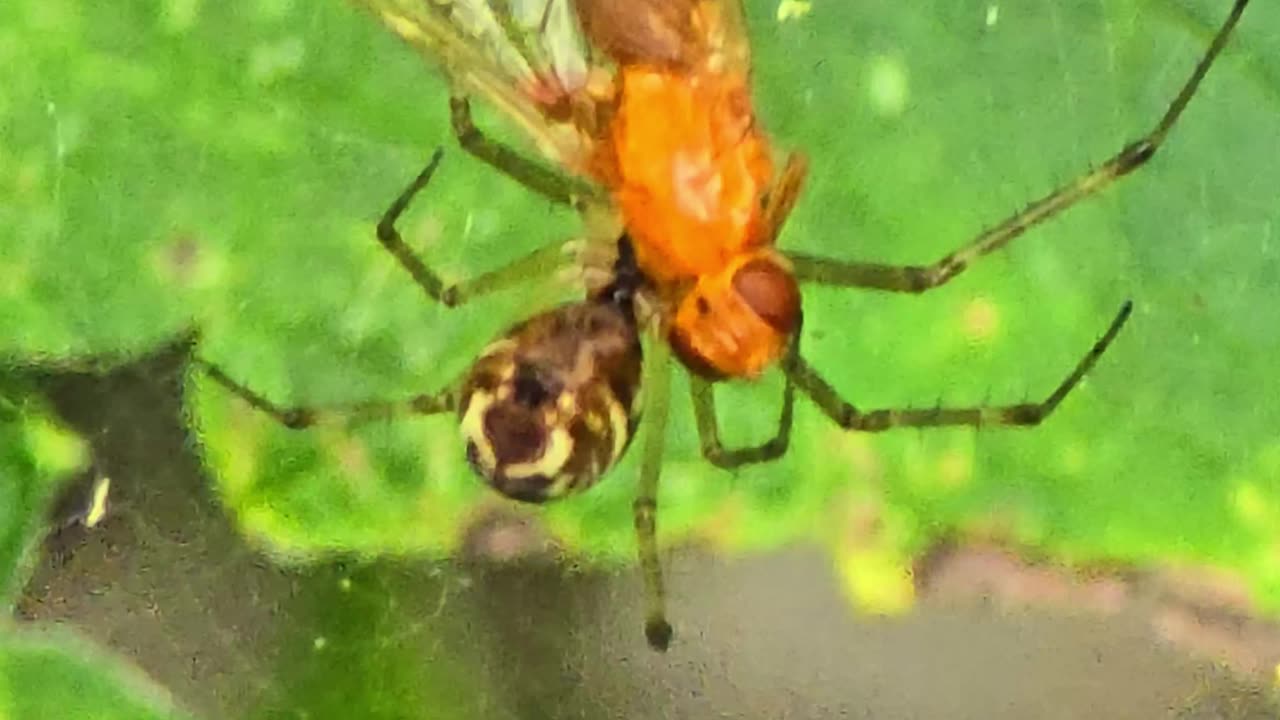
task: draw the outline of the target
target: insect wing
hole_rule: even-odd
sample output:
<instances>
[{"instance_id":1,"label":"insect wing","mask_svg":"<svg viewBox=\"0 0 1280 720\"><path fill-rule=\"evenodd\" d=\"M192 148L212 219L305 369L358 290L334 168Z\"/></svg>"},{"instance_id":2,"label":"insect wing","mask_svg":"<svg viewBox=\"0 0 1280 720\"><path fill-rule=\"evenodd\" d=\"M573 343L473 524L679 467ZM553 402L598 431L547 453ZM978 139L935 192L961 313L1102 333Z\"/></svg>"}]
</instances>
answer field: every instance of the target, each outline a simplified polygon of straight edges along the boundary
<instances>
[{"instance_id":1,"label":"insect wing","mask_svg":"<svg viewBox=\"0 0 1280 720\"><path fill-rule=\"evenodd\" d=\"M751 56L745 11L741 0L706 0L707 4L714 7L717 19L712 25L712 34L711 43L722 55L727 66L748 75L751 67Z\"/></svg>"},{"instance_id":2,"label":"insect wing","mask_svg":"<svg viewBox=\"0 0 1280 720\"><path fill-rule=\"evenodd\" d=\"M744 74L749 71L750 55L741 0L574 0L574 8L584 32L595 49L621 65L654 65L666 67L692 67L702 65L710 58L717 67Z\"/></svg>"},{"instance_id":3,"label":"insect wing","mask_svg":"<svg viewBox=\"0 0 1280 720\"><path fill-rule=\"evenodd\" d=\"M570 123L549 119L538 96L549 89L563 93L577 89L586 82L588 62L569 0L352 0L375 15L390 30L419 51L432 64L440 69L456 93L483 98L517 123L549 158L565 165L574 166L584 151L578 134Z\"/></svg>"}]
</instances>

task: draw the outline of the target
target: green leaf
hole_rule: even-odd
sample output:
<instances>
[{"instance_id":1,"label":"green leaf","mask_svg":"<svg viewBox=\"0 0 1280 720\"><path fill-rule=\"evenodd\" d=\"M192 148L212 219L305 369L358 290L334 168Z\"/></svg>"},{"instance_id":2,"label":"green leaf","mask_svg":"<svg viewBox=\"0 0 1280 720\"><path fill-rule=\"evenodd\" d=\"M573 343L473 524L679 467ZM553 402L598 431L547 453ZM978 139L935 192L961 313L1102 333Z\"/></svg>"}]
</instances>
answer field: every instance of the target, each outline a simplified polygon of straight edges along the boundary
<instances>
[{"instance_id":1,"label":"green leaf","mask_svg":"<svg viewBox=\"0 0 1280 720\"><path fill-rule=\"evenodd\" d=\"M68 633L12 629L7 619L0 620L0 717L12 720L57 718L138 720L181 717L166 699L116 659L106 657ZM11 379L0 379L0 498L0 594L6 607L11 607L15 595L25 585L36 549L43 538L49 504L62 479L86 462L83 442L51 419L39 398L27 387Z\"/></svg>"},{"instance_id":2,"label":"green leaf","mask_svg":"<svg viewBox=\"0 0 1280 720\"><path fill-rule=\"evenodd\" d=\"M117 659L106 656L67 632L37 632L25 631L0 633L0 715L10 720L52 720L62 718L81 720L151 720L184 718L188 716L175 708L171 699L134 670L126 667Z\"/></svg>"},{"instance_id":3,"label":"green leaf","mask_svg":"<svg viewBox=\"0 0 1280 720\"><path fill-rule=\"evenodd\" d=\"M423 583L406 583L402 574L388 566L363 566L346 569L339 564L334 568L323 568L300 579L300 586L280 611L289 621L280 626L283 655L276 663L271 688L249 713L250 717L272 718L295 716L318 718L349 718L356 707L360 718L433 718L474 717L502 706L501 698L493 698L481 680L485 673L465 651L443 654L424 652L424 638L437 640L427 646L436 648L443 630L438 614L448 598L447 589L440 598L421 595Z\"/></svg>"},{"instance_id":4,"label":"green leaf","mask_svg":"<svg viewBox=\"0 0 1280 720\"><path fill-rule=\"evenodd\" d=\"M415 55L369 18L341 4L84 4L19 0L0 8L0 62L16 70L0 103L0 186L0 355L55 355L138 350L194 321L204 331L201 353L258 392L285 405L412 396L444 386L503 326L570 293L543 282L454 311L433 306L373 241L373 223L438 144L450 148L441 172L402 226L408 239L449 279L468 277L575 231L575 222L457 151L447 128L444 87ZM848 434L803 405L789 455L782 462L727 475L702 461L678 377L659 522L664 536L744 549L815 537L846 554L866 528L894 527L880 557L903 557L949 533L982 533L1037 547L1065 561L1207 562L1243 573L1267 603L1280 608L1280 484L1277 453L1276 305L1280 113L1280 8L1258 1L1154 163L921 298L806 288L805 352L842 392L865 408L1022 401L1049 392L1128 297L1137 303L1133 321L1087 382L1039 429ZM1119 0L1036 9L987 3L814 2L809 15L779 23L774 0L749 2L761 118L783 147L805 150L813 160L809 185L780 242L787 248L881 262L928 263L1149 129L1177 91L1228 8L1207 0ZM364 428L289 432L193 376L191 416L225 502L245 528L281 552L446 552L457 545L459 527L497 500L468 474L451 418L417 418ZM591 493L545 511L557 536L584 554L630 559L634 456ZM721 391L725 436L740 443L767 435L777 413L778 382ZM480 123L499 137L512 137L495 117Z\"/></svg>"},{"instance_id":5,"label":"green leaf","mask_svg":"<svg viewBox=\"0 0 1280 720\"><path fill-rule=\"evenodd\" d=\"M42 538L49 503L61 480L84 462L84 450L80 440L51 420L41 403L24 385L0 377L0 603L11 608L14 596L26 581L35 549Z\"/></svg>"}]
</instances>

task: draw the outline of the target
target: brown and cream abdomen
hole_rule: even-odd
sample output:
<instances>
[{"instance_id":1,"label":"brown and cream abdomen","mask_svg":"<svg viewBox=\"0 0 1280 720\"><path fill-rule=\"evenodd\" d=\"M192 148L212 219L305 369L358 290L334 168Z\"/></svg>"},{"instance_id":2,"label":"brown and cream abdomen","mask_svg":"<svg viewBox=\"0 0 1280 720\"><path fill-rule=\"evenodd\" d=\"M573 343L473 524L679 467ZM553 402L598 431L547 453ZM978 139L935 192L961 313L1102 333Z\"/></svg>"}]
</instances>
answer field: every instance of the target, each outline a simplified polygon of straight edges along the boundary
<instances>
[{"instance_id":1,"label":"brown and cream abdomen","mask_svg":"<svg viewBox=\"0 0 1280 720\"><path fill-rule=\"evenodd\" d=\"M586 489L594 484L625 452L641 415L638 400L642 356L639 335L628 305L599 300L562 305L518 324L482 353L463 383L459 406L460 423L470 464L494 489L518 501L542 502Z\"/></svg>"}]
</instances>

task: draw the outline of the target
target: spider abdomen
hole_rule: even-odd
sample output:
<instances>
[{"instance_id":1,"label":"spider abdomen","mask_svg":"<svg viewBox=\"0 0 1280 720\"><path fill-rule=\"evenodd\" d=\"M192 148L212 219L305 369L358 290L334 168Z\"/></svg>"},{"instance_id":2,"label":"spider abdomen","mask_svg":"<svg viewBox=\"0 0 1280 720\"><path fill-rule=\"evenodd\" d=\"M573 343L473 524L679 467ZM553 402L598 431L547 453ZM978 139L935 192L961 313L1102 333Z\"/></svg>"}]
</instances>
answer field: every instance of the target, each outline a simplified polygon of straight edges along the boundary
<instances>
[{"instance_id":1,"label":"spider abdomen","mask_svg":"<svg viewBox=\"0 0 1280 720\"><path fill-rule=\"evenodd\" d=\"M526 502L541 502L588 489L625 453L641 414L636 399L641 377L641 348L631 308L602 299L595 302L565 304L516 325L486 350L473 366L463 384L459 407L459 418L470 464L485 481L507 497Z\"/></svg>"}]
</instances>

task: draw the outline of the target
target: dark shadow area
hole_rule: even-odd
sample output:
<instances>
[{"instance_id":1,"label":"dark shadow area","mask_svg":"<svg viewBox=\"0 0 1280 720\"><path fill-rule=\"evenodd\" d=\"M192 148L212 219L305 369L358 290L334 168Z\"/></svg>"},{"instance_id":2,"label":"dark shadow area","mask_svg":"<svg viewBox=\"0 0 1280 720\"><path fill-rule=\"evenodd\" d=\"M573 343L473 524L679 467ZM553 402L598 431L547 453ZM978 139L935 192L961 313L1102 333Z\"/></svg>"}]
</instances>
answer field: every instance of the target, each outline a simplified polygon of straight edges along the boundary
<instances>
[{"instance_id":1,"label":"dark shadow area","mask_svg":"<svg viewBox=\"0 0 1280 720\"><path fill-rule=\"evenodd\" d=\"M687 551L670 560L670 595L678 642L666 656L649 652L641 635L640 585L635 573L573 568L543 557L494 562L501 543L526 544L538 531L497 517L473 529L465 559L454 562L340 559L304 568L281 568L245 543L221 508L183 421L180 390L186 360L180 348L105 374L47 373L38 380L66 421L90 440L97 469L112 479L111 510L103 524L90 530L74 524L53 535L18 609L26 620L65 623L141 666L189 708L208 718L278 717L406 717L390 709L368 708L364 715L341 703L365 691L371 679L415 688L425 717L564 718L634 717L811 718L1276 718L1259 676L1238 676L1154 639L1150 603L1134 602L1112 612L1044 607L1013 609L946 589L940 575L912 615L890 620L852 616L825 555L805 548L735 561ZM85 476L63 504L64 512L92 478ZM428 711L437 702L449 713Z\"/></svg>"}]
</instances>

